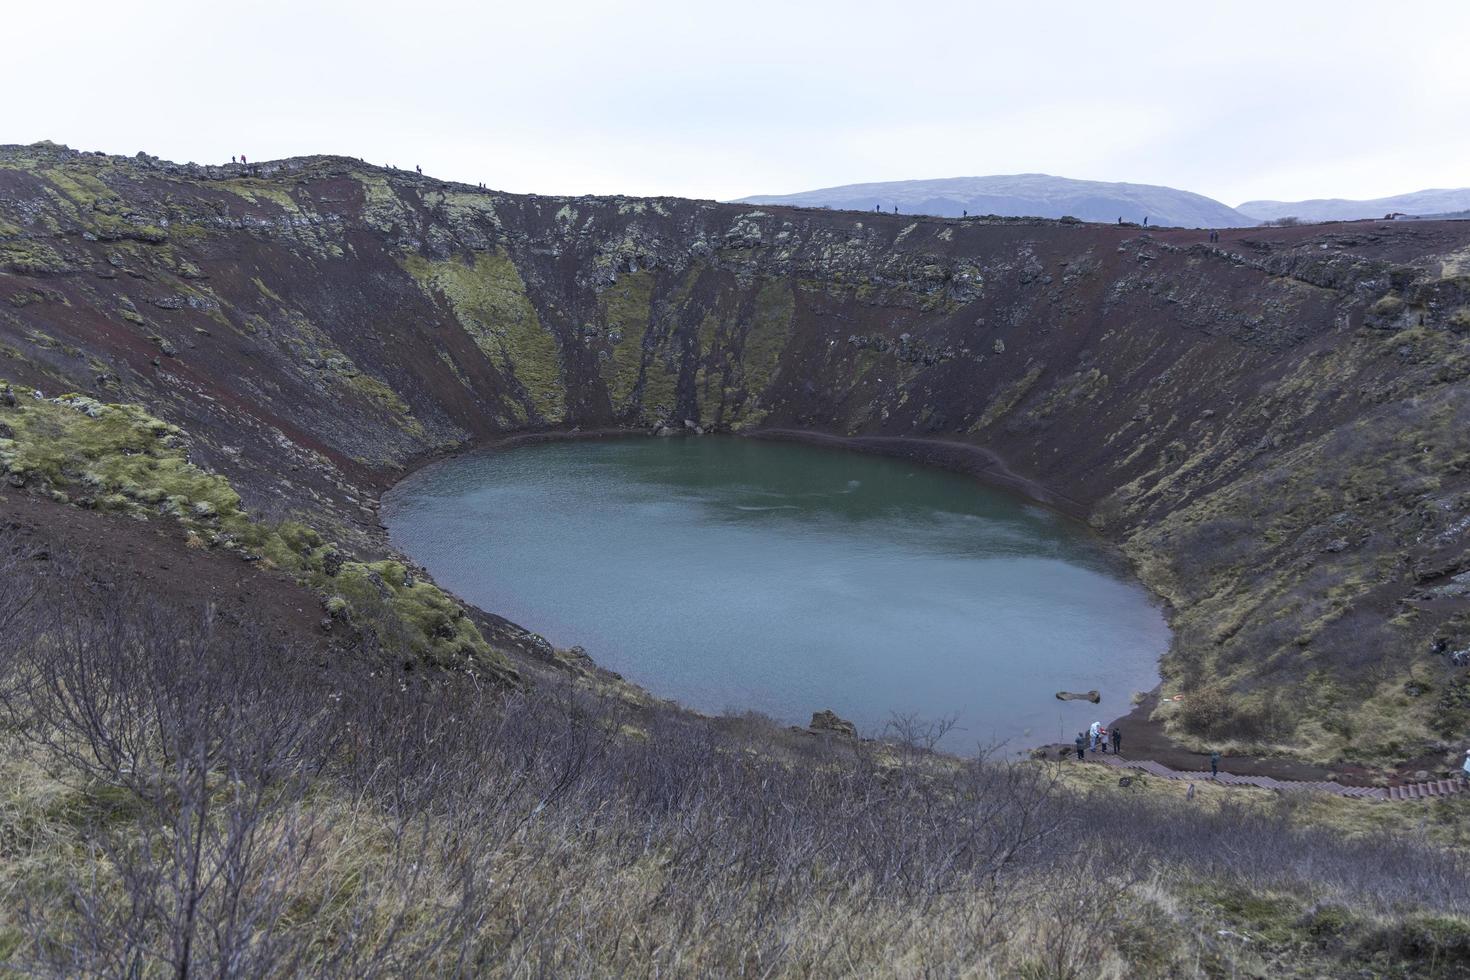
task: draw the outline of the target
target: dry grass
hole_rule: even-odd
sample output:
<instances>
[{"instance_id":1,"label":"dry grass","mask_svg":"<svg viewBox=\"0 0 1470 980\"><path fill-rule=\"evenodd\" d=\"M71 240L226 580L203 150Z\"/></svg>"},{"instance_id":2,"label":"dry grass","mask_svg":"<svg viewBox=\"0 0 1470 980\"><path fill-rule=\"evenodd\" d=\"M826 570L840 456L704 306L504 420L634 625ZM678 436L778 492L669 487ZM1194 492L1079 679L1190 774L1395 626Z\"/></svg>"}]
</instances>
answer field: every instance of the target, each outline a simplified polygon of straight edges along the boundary
<instances>
[{"instance_id":1,"label":"dry grass","mask_svg":"<svg viewBox=\"0 0 1470 980\"><path fill-rule=\"evenodd\" d=\"M1361 828L1355 838L1311 825L1327 818L1304 805L1206 787L1189 806L1169 786L1131 794L1098 782L1087 770L934 756L914 723L907 738L885 745L794 742L757 717L709 722L545 682L532 692L481 691L468 679L393 669L391 650L325 664L194 612L158 608L133 593L65 588L26 605L0 668L0 956L15 970L39 975L443 975L510 976L1173 976L1337 971L1359 953L1426 970L1466 964L1470 889L1461 857L1408 826ZM0 610L12 608L25 577L0 576Z\"/></svg>"}]
</instances>

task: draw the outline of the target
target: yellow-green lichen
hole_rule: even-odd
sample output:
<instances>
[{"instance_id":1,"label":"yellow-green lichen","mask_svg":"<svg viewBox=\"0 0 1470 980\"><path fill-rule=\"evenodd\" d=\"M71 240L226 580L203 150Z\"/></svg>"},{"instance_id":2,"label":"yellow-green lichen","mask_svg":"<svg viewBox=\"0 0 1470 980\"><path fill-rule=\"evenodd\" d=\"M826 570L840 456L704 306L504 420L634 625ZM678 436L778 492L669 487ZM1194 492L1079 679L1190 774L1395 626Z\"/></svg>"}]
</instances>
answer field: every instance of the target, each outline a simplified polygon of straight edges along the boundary
<instances>
[{"instance_id":1,"label":"yellow-green lichen","mask_svg":"<svg viewBox=\"0 0 1470 980\"><path fill-rule=\"evenodd\" d=\"M993 425L1012 410L1029 392L1043 372L1045 365L1037 362L1031 366L1025 374L1000 390L990 401L979 419L971 426L969 431L975 432Z\"/></svg>"},{"instance_id":2,"label":"yellow-green lichen","mask_svg":"<svg viewBox=\"0 0 1470 980\"><path fill-rule=\"evenodd\" d=\"M651 324L654 278L652 272L642 271L624 274L601 294L603 317L610 346L609 356L601 370L615 412L628 409L641 375L643 358L643 340Z\"/></svg>"},{"instance_id":3,"label":"yellow-green lichen","mask_svg":"<svg viewBox=\"0 0 1470 980\"><path fill-rule=\"evenodd\" d=\"M48 244L35 239L14 239L0 242L0 270L26 275L50 275L68 271L70 267L57 250Z\"/></svg>"},{"instance_id":4,"label":"yellow-green lichen","mask_svg":"<svg viewBox=\"0 0 1470 980\"><path fill-rule=\"evenodd\" d=\"M252 278L251 281L260 293L275 302L279 303L283 302L282 298L265 284L261 278L257 276Z\"/></svg>"},{"instance_id":5,"label":"yellow-green lichen","mask_svg":"<svg viewBox=\"0 0 1470 980\"><path fill-rule=\"evenodd\" d=\"M190 525L209 525L210 530L240 531L245 522L239 510L239 498L224 478L206 472L187 462L179 429L153 417L137 406L104 404L85 396L68 395L52 400L20 399L18 405L0 414L13 435L0 450L0 467L19 479L65 491L73 499L109 509L123 510L141 516L151 506Z\"/></svg>"},{"instance_id":6,"label":"yellow-green lichen","mask_svg":"<svg viewBox=\"0 0 1470 980\"><path fill-rule=\"evenodd\" d=\"M389 626L402 629L407 646L420 659L435 666L473 668L486 645L482 635L461 606L430 582L415 577L403 564L390 560L368 563L346 562L329 584L335 591L334 598L343 600L348 607L355 610L370 608L376 603L384 604L395 620ZM329 611L333 599L327 599Z\"/></svg>"},{"instance_id":7,"label":"yellow-green lichen","mask_svg":"<svg viewBox=\"0 0 1470 980\"><path fill-rule=\"evenodd\" d=\"M764 414L760 398L775 380L781 355L791 337L795 311L795 296L793 286L784 280L764 284L755 295L749 322L743 338L739 360L742 386L746 396L740 412L747 423L757 422Z\"/></svg>"},{"instance_id":8,"label":"yellow-green lichen","mask_svg":"<svg viewBox=\"0 0 1470 980\"><path fill-rule=\"evenodd\" d=\"M542 326L512 259L499 249L493 253L477 253L472 263L455 259L436 261L415 254L402 258L403 267L427 290L444 298L464 328L504 375L519 385L537 420L559 422L565 415L565 387L562 378L560 349L554 336Z\"/></svg>"},{"instance_id":9,"label":"yellow-green lichen","mask_svg":"<svg viewBox=\"0 0 1470 980\"><path fill-rule=\"evenodd\" d=\"M293 213L301 210L294 198L278 185L267 181L248 178L241 178L222 182L218 186L255 204L266 202Z\"/></svg>"},{"instance_id":10,"label":"yellow-green lichen","mask_svg":"<svg viewBox=\"0 0 1470 980\"><path fill-rule=\"evenodd\" d=\"M422 424L411 413L411 409L393 389L382 380L369 374L359 372L342 376L343 383L352 390L365 398L376 406L395 417L402 429L412 435L419 437L424 435Z\"/></svg>"}]
</instances>

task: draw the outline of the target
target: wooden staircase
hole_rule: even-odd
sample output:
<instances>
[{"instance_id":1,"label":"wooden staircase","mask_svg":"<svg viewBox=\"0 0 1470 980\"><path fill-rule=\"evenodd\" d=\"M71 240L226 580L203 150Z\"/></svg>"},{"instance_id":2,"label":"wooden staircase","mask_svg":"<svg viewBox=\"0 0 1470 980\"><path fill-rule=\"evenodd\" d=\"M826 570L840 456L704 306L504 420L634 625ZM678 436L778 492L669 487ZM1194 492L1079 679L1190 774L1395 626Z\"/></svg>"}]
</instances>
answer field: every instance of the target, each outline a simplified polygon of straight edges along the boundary
<instances>
[{"instance_id":1,"label":"wooden staircase","mask_svg":"<svg viewBox=\"0 0 1470 980\"><path fill-rule=\"evenodd\" d=\"M1115 768L1137 770L1164 779L1195 782L1212 782L1222 785L1243 785L1280 790L1302 790L1326 792L1340 797L1376 800L1413 800L1457 795L1470 789L1461 779L1443 779L1385 787L1349 786L1329 781L1309 781L1281 780L1270 777L1241 775L1222 772L1215 778L1209 772L1174 770L1150 760L1132 759L1113 754L1091 753L1085 761Z\"/></svg>"}]
</instances>

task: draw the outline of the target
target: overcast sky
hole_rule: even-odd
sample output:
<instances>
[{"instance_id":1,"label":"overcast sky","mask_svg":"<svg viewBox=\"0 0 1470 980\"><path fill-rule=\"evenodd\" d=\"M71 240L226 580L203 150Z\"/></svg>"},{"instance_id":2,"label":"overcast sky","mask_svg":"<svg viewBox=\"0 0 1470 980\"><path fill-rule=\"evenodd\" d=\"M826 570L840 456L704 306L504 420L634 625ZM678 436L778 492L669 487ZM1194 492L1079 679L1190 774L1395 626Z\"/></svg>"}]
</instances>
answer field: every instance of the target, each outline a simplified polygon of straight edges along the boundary
<instances>
[{"instance_id":1,"label":"overcast sky","mask_svg":"<svg viewBox=\"0 0 1470 980\"><path fill-rule=\"evenodd\" d=\"M1470 2L1119 2L1065 3L903 2L592 2L217 0L11 0L6 5L0 142L58 141L77 147L201 162L336 152L517 192L665 194L723 199L867 181L1027 172L1172 185L1236 204L1251 198L1374 197L1424 188L1470 185Z\"/></svg>"}]
</instances>

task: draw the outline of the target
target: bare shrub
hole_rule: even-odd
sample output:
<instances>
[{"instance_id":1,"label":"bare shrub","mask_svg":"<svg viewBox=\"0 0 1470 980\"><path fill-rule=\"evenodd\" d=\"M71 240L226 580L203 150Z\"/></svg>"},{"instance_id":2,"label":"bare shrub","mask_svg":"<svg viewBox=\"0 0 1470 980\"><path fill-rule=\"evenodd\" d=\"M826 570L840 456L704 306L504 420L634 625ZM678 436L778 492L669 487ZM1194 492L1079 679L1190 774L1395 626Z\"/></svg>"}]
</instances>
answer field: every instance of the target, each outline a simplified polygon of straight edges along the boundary
<instances>
[{"instance_id":1,"label":"bare shrub","mask_svg":"<svg viewBox=\"0 0 1470 980\"><path fill-rule=\"evenodd\" d=\"M1196 735L1209 736L1218 734L1224 723L1232 714L1229 691L1218 686L1203 686L1192 690L1179 709L1179 721L1186 731Z\"/></svg>"},{"instance_id":2,"label":"bare shrub","mask_svg":"<svg viewBox=\"0 0 1470 980\"><path fill-rule=\"evenodd\" d=\"M956 715L935 719L926 719L915 713L902 713L894 712L885 726L882 736L909 752L932 752L944 738L957 724L958 719Z\"/></svg>"},{"instance_id":3,"label":"bare shrub","mask_svg":"<svg viewBox=\"0 0 1470 980\"><path fill-rule=\"evenodd\" d=\"M39 580L30 567L35 558L28 551L20 534L13 528L0 527L0 639L0 673L5 673L10 665L10 660L18 651L26 648L34 631L36 601L39 590Z\"/></svg>"},{"instance_id":4,"label":"bare shrub","mask_svg":"<svg viewBox=\"0 0 1470 980\"><path fill-rule=\"evenodd\" d=\"M95 857L117 871L113 888L99 889L89 875L67 883L78 933L85 941L60 948L36 941L64 972L128 972L129 964L157 957L182 976L198 965L230 963L247 976L277 968L285 950L271 928L285 909L288 880L309 849L298 806L311 778L333 750L330 711L312 702L310 686L293 684L300 660L248 633L221 644L210 613L199 619L182 618L132 594L91 597L77 588L70 602L54 605L43 638L22 652L4 702L29 739L47 748L79 790L111 793L135 819L124 825L104 820L88 830ZM44 930L46 917L40 912L32 923Z\"/></svg>"},{"instance_id":5,"label":"bare shrub","mask_svg":"<svg viewBox=\"0 0 1470 980\"><path fill-rule=\"evenodd\" d=\"M1215 880L1327 896L1378 909L1470 910L1470 887L1462 858L1414 842L1300 830L1287 814L1062 791L1058 768L933 753L946 724L899 717L886 744L798 740L790 751L767 752L773 732L761 721L719 725L663 708L637 708L555 679L509 694L449 672L402 671L392 647L370 646L326 661L194 612L166 610L126 592L96 590L90 599L49 605L42 637L9 670L5 718L89 803L69 861L54 875L21 888L26 938L11 965L45 974L390 975L838 974L888 971L897 955L912 972L1093 976L1116 955L1107 924L1138 900L1143 880Z\"/></svg>"}]
</instances>

